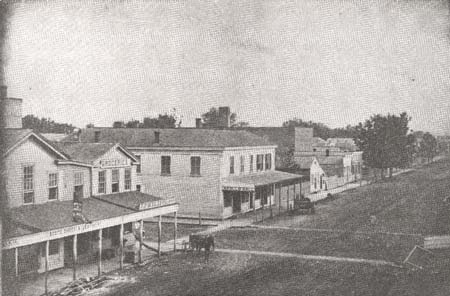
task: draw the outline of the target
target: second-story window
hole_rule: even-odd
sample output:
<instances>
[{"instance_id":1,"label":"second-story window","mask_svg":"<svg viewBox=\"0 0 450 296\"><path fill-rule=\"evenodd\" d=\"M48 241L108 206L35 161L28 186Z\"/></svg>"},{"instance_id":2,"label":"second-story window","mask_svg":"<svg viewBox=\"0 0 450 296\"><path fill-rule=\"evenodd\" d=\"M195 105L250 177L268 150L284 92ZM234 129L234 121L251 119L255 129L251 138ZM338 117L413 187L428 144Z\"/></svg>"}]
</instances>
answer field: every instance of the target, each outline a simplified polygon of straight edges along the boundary
<instances>
[{"instance_id":1,"label":"second-story window","mask_svg":"<svg viewBox=\"0 0 450 296\"><path fill-rule=\"evenodd\" d=\"M257 170L258 171L262 171L264 169L263 164L264 160L264 156L263 154L259 154L258 153L256 162Z\"/></svg>"},{"instance_id":2,"label":"second-story window","mask_svg":"<svg viewBox=\"0 0 450 296\"><path fill-rule=\"evenodd\" d=\"M250 164L249 171L252 172L253 172L254 162L254 156L252 155L250 155Z\"/></svg>"},{"instance_id":3,"label":"second-story window","mask_svg":"<svg viewBox=\"0 0 450 296\"><path fill-rule=\"evenodd\" d=\"M201 162L201 158L197 156L193 156L192 158L191 156L191 176L200 176L200 170Z\"/></svg>"},{"instance_id":4,"label":"second-story window","mask_svg":"<svg viewBox=\"0 0 450 296\"><path fill-rule=\"evenodd\" d=\"M243 173L244 173L245 167L245 158L244 156L240 156L240 172Z\"/></svg>"},{"instance_id":5,"label":"second-story window","mask_svg":"<svg viewBox=\"0 0 450 296\"><path fill-rule=\"evenodd\" d=\"M75 172L74 175L74 200L78 201L82 199L84 196L83 192L84 190L84 173L82 172Z\"/></svg>"},{"instance_id":6,"label":"second-story window","mask_svg":"<svg viewBox=\"0 0 450 296\"><path fill-rule=\"evenodd\" d=\"M265 168L266 170L270 170L271 168L272 161L271 158L271 154L266 154L265 157Z\"/></svg>"},{"instance_id":7,"label":"second-story window","mask_svg":"<svg viewBox=\"0 0 450 296\"><path fill-rule=\"evenodd\" d=\"M230 174L234 174L234 156L230 156Z\"/></svg>"},{"instance_id":8,"label":"second-story window","mask_svg":"<svg viewBox=\"0 0 450 296\"><path fill-rule=\"evenodd\" d=\"M138 162L137 166L136 167L136 173L140 174L141 172L141 155L135 155Z\"/></svg>"},{"instance_id":9,"label":"second-story window","mask_svg":"<svg viewBox=\"0 0 450 296\"><path fill-rule=\"evenodd\" d=\"M118 169L114 169L113 171L112 169L112 188L111 186L112 190L110 190L114 193L119 192L119 171Z\"/></svg>"},{"instance_id":10,"label":"second-story window","mask_svg":"<svg viewBox=\"0 0 450 296\"><path fill-rule=\"evenodd\" d=\"M131 190L131 169L125 169L125 175L124 179L125 185L125 190Z\"/></svg>"},{"instance_id":11,"label":"second-story window","mask_svg":"<svg viewBox=\"0 0 450 296\"><path fill-rule=\"evenodd\" d=\"M34 166L30 165L32 166L27 166L23 167L23 200L24 204L29 204L34 202L34 181L33 183L34 175L33 177Z\"/></svg>"},{"instance_id":12,"label":"second-story window","mask_svg":"<svg viewBox=\"0 0 450 296\"><path fill-rule=\"evenodd\" d=\"M171 173L171 157L169 156L161 156L161 175L170 175Z\"/></svg>"},{"instance_id":13,"label":"second-story window","mask_svg":"<svg viewBox=\"0 0 450 296\"><path fill-rule=\"evenodd\" d=\"M98 193L103 194L101 193L106 193L106 171L103 170L98 172Z\"/></svg>"},{"instance_id":14,"label":"second-story window","mask_svg":"<svg viewBox=\"0 0 450 296\"><path fill-rule=\"evenodd\" d=\"M49 184L48 182L49 192L48 199L51 200L57 200L58 198L58 174L56 173L50 173L49 176Z\"/></svg>"}]
</instances>

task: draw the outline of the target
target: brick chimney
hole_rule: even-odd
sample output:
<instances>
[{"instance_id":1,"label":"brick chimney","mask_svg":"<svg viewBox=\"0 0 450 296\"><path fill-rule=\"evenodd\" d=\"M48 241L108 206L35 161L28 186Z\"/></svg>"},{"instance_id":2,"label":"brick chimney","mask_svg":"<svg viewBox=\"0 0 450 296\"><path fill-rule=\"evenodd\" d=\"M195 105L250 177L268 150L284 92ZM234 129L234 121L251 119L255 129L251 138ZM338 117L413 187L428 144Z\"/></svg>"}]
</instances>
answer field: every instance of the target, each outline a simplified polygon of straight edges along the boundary
<instances>
[{"instance_id":1,"label":"brick chimney","mask_svg":"<svg viewBox=\"0 0 450 296\"><path fill-rule=\"evenodd\" d=\"M196 118L195 123L196 128L202 128L202 119L200 118Z\"/></svg>"},{"instance_id":2,"label":"brick chimney","mask_svg":"<svg viewBox=\"0 0 450 296\"><path fill-rule=\"evenodd\" d=\"M0 108L1 112L0 117L0 128L22 128L22 99L18 98L9 98L7 95L7 86L2 85L0 88Z\"/></svg>"},{"instance_id":3,"label":"brick chimney","mask_svg":"<svg viewBox=\"0 0 450 296\"><path fill-rule=\"evenodd\" d=\"M230 128L231 124L231 114L230 107L226 106L227 107L219 107L218 112L219 112L218 125L219 128Z\"/></svg>"}]
</instances>

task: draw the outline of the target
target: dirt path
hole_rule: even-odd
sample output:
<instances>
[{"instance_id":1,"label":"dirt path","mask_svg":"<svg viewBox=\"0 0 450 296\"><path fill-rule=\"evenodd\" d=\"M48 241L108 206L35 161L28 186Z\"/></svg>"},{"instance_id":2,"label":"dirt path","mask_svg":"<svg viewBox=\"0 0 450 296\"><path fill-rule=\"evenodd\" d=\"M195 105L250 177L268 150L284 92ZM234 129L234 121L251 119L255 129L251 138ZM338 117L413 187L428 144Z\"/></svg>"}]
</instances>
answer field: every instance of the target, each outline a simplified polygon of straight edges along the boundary
<instances>
[{"instance_id":1,"label":"dirt path","mask_svg":"<svg viewBox=\"0 0 450 296\"><path fill-rule=\"evenodd\" d=\"M234 249L216 249L215 251L224 253L239 254L261 255L266 256L289 257L308 260L325 261L343 262L354 263L360 263L372 265L377 266L381 266L402 267L395 263L383 260L374 260L358 258L339 257L329 256L308 255L288 253L284 253L263 251L240 250Z\"/></svg>"}]
</instances>

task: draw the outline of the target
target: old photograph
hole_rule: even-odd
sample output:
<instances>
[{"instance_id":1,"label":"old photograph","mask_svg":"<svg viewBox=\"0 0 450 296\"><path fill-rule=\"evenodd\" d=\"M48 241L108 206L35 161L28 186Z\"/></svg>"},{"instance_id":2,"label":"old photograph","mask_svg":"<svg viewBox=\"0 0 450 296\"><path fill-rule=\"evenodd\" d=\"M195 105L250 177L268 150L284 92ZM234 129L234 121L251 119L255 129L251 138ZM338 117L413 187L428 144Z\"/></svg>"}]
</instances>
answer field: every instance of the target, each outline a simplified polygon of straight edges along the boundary
<instances>
[{"instance_id":1,"label":"old photograph","mask_svg":"<svg viewBox=\"0 0 450 296\"><path fill-rule=\"evenodd\" d=\"M405 296L450 296L450 2L445 0L84 0L0 0L0 296L208 296L212 295Z\"/></svg>"}]
</instances>

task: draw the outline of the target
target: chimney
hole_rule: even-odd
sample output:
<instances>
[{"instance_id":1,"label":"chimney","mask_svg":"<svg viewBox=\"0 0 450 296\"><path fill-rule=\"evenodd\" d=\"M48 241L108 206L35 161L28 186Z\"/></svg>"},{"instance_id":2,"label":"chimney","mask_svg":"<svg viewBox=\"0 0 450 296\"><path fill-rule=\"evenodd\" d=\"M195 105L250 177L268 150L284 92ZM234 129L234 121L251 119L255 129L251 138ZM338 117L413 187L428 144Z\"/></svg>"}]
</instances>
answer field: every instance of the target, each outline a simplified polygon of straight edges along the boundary
<instances>
[{"instance_id":1,"label":"chimney","mask_svg":"<svg viewBox=\"0 0 450 296\"><path fill-rule=\"evenodd\" d=\"M227 107L219 107L218 112L219 112L218 125L219 128L230 128L231 124L231 116L230 107L226 106Z\"/></svg>"},{"instance_id":2,"label":"chimney","mask_svg":"<svg viewBox=\"0 0 450 296\"><path fill-rule=\"evenodd\" d=\"M155 131L154 134L154 142L155 144L159 144L160 142L160 133L159 131Z\"/></svg>"},{"instance_id":3,"label":"chimney","mask_svg":"<svg viewBox=\"0 0 450 296\"><path fill-rule=\"evenodd\" d=\"M22 128L22 99L16 98L8 98L7 93L7 87L3 85L0 88L0 112L1 110L0 119L1 119L0 126L2 128Z\"/></svg>"},{"instance_id":4,"label":"chimney","mask_svg":"<svg viewBox=\"0 0 450 296\"><path fill-rule=\"evenodd\" d=\"M202 128L202 119L200 118L196 118L195 123L196 128Z\"/></svg>"}]
</instances>

